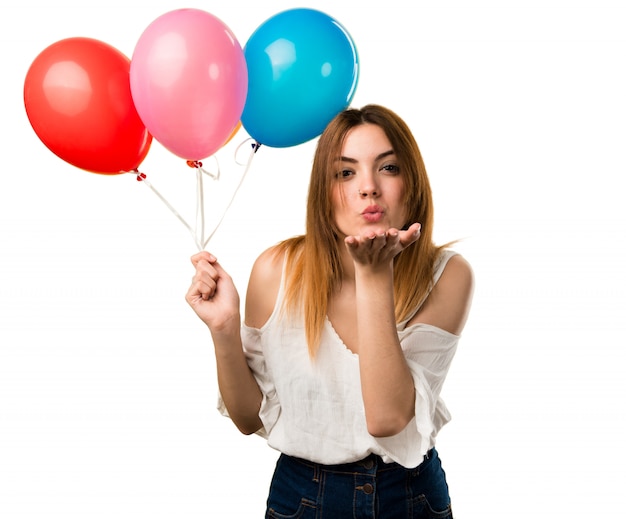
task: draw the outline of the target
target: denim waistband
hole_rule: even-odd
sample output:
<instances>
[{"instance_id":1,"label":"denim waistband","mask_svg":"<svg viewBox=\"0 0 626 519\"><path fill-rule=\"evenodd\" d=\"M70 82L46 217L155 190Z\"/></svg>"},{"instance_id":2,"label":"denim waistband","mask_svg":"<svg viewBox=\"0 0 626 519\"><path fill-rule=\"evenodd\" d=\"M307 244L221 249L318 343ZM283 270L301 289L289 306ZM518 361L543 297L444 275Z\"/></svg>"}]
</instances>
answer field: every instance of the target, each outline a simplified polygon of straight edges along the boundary
<instances>
[{"instance_id":1,"label":"denim waistband","mask_svg":"<svg viewBox=\"0 0 626 519\"><path fill-rule=\"evenodd\" d=\"M286 455L282 455L294 461L317 470L321 470L331 472L360 473L374 473L383 471L396 469L409 470L414 470L421 467L438 454L436 450L433 446L426 454L421 464L417 468L409 469L395 462L385 463L380 456L373 453L358 461L340 464L322 464L307 460Z\"/></svg>"}]
</instances>

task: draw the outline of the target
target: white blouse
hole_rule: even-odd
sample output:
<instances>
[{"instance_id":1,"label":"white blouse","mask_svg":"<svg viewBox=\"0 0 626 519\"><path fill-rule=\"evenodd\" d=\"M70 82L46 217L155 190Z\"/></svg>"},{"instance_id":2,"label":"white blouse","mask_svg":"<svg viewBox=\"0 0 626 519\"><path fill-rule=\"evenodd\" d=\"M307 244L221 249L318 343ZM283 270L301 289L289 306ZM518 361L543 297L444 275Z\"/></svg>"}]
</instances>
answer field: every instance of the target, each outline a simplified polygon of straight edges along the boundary
<instances>
[{"instance_id":1,"label":"white blouse","mask_svg":"<svg viewBox=\"0 0 626 519\"><path fill-rule=\"evenodd\" d=\"M410 317L397 325L400 343L413 377L416 389L415 416L402 432L390 437L374 437L368 433L360 384L359 357L346 347L327 318L323 331L319 350L313 361L309 356L302 320L295 322L286 318L280 310L284 294L281 286L273 313L261 329L242 326L243 347L250 367L263 394L259 415L264 427L256 433L267 439L271 447L285 454L324 464L336 464L358 461L373 453L379 455L387 463L394 461L407 468L415 467L421 463L427 451L434 446L437 433L450 419L450 415L439 395L457 347L459 336L431 325L419 323L406 327ZM433 282L437 282L449 259L456 252L445 250L434 267ZM217 407L223 415L229 416L220 396Z\"/></svg>"}]
</instances>

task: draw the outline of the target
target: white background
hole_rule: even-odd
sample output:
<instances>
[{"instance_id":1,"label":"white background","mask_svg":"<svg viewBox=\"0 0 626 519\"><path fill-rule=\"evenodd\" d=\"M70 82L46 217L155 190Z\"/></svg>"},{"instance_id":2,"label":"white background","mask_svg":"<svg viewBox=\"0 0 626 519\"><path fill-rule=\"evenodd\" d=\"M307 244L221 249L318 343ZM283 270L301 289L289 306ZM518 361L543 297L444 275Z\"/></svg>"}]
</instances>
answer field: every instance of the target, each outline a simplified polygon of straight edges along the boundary
<instances>
[{"instance_id":1,"label":"white background","mask_svg":"<svg viewBox=\"0 0 626 519\"><path fill-rule=\"evenodd\" d=\"M199 7L221 18L243 44L262 22L288 7L316 7L340 21L352 35L360 54L361 74L353 105L377 102L398 111L413 128L435 188L437 242L463 238L457 247L475 267L477 286L472 313L442 396L454 415L438 442L459 519L615 516L622 507L625 453L623 354L625 297L623 184L626 144L626 12L617 1L386 1L369 3L258 1L79 1L7 0L0 6L0 147L3 165L0 180L0 517L9 519L261 517L276 454L259 437L244 437L215 410L216 381L210 335L183 300L193 272L188 257L197 250L189 233L154 193L128 175L105 177L74 168L51 153L35 135L25 115L22 92L26 71L38 53L59 39L84 35L110 43L130 57L141 32L160 14L182 7ZM243 296L251 263L264 247L303 230L304 204L314 142L286 149L260 148L233 204L209 246L233 276ZM141 168L169 202L194 222L195 198L193 171L155 142ZM228 147L221 151L222 181L207 184L207 215L216 222L242 171ZM246 137L244 130L234 138L238 146Z\"/></svg>"}]
</instances>

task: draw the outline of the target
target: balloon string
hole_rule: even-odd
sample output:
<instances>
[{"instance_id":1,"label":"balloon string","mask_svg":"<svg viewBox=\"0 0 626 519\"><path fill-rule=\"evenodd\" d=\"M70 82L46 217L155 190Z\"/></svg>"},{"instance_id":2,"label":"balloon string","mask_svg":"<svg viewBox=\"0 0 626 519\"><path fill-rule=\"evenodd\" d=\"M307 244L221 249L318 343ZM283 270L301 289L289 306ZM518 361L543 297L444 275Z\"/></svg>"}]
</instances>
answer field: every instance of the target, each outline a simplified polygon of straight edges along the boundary
<instances>
[{"instance_id":1,"label":"balloon string","mask_svg":"<svg viewBox=\"0 0 626 519\"><path fill-rule=\"evenodd\" d=\"M203 182L203 173L200 167L196 171L196 180L197 178L196 188L196 236L197 234L196 243L201 245L204 241L205 225L205 217L203 195L204 191Z\"/></svg>"},{"instance_id":2,"label":"balloon string","mask_svg":"<svg viewBox=\"0 0 626 519\"><path fill-rule=\"evenodd\" d=\"M254 156L260 147L261 145L260 143L255 141L252 145L252 149L250 153L246 164L245 165L245 169L237 185L225 210L224 210L220 219L209 235L203 243L203 249L205 249L213 236L220 226L226 214L230 208L249 170ZM238 151L241 146L240 145L236 152ZM201 199L203 194L200 194Z\"/></svg>"},{"instance_id":3,"label":"balloon string","mask_svg":"<svg viewBox=\"0 0 626 519\"><path fill-rule=\"evenodd\" d=\"M213 180L219 180L221 171L220 173L219 163L217 157L213 156L217 167L217 173L213 173L204 169L202 162L195 160L187 160L186 162L188 166L196 169L196 222L195 241L197 245L205 242L205 219L204 200L203 196L204 192L203 175L207 175Z\"/></svg>"},{"instance_id":4,"label":"balloon string","mask_svg":"<svg viewBox=\"0 0 626 519\"><path fill-rule=\"evenodd\" d=\"M203 175L207 175L217 181L220 177L220 173L219 162L217 165L217 173L215 174L203 169L201 161L187 161L187 165L196 169L196 228L194 229L190 226L180 214L148 180L146 174L135 170L127 172L136 175L137 181L141 181L145 185L159 198L187 229L190 232L199 251L204 250L220 226L232 204L250 168L254 156L262 144L255 141L252 145L252 149L245 165L245 169L233 193L227 206L219 220L209 235L205 240L205 223L204 196ZM237 148L236 154L246 141ZM240 163L236 160L237 164L244 165Z\"/></svg>"},{"instance_id":5,"label":"balloon string","mask_svg":"<svg viewBox=\"0 0 626 519\"><path fill-rule=\"evenodd\" d=\"M166 200L146 178L146 174L138 172L137 170L128 172L137 175L137 180L142 182L145 185L152 190L152 191L170 210L180 221L188 230L191 234L198 249L198 251L202 249L201 245L202 241L198 241L196 234L192 228L184 219L172 205Z\"/></svg>"},{"instance_id":6,"label":"balloon string","mask_svg":"<svg viewBox=\"0 0 626 519\"><path fill-rule=\"evenodd\" d=\"M221 171L219 166L219 162L216 156L212 156L216 163L217 173L213 173L203 168L203 164L201 161L193 160L187 160L186 162L189 167L195 168L199 171L208 176L214 180L219 180L221 175Z\"/></svg>"}]
</instances>

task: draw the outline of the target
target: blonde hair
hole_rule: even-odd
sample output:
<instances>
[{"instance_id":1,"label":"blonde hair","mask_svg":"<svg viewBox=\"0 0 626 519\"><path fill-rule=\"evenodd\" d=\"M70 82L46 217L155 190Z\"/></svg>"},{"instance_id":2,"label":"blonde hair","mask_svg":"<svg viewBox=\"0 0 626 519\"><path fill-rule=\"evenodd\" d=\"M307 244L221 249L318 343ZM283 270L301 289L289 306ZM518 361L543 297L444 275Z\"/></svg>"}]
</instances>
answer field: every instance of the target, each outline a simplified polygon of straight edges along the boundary
<instances>
[{"instance_id":1,"label":"blonde hair","mask_svg":"<svg viewBox=\"0 0 626 519\"><path fill-rule=\"evenodd\" d=\"M338 114L329 124L319 139L313 162L308 194L305 234L280 242L276 251L286 253L286 269L284 309L288 312L303 311L306 338L310 355L314 357L319 346L330 297L340 286L343 275L339 249L344 244L338 237L331 200L331 189L336 160L340 155L347 133L354 127L364 124L374 124L382 128L393 147L404 182L407 226L415 222L421 223L421 235L418 241L402 251L394 259L395 320L399 322L409 317L426 296L431 287L434 262L442 246L436 246L432 240L434 215L431 188L419 148L408 126L396 113L380 105L368 105L360 109L347 109Z\"/></svg>"}]
</instances>

